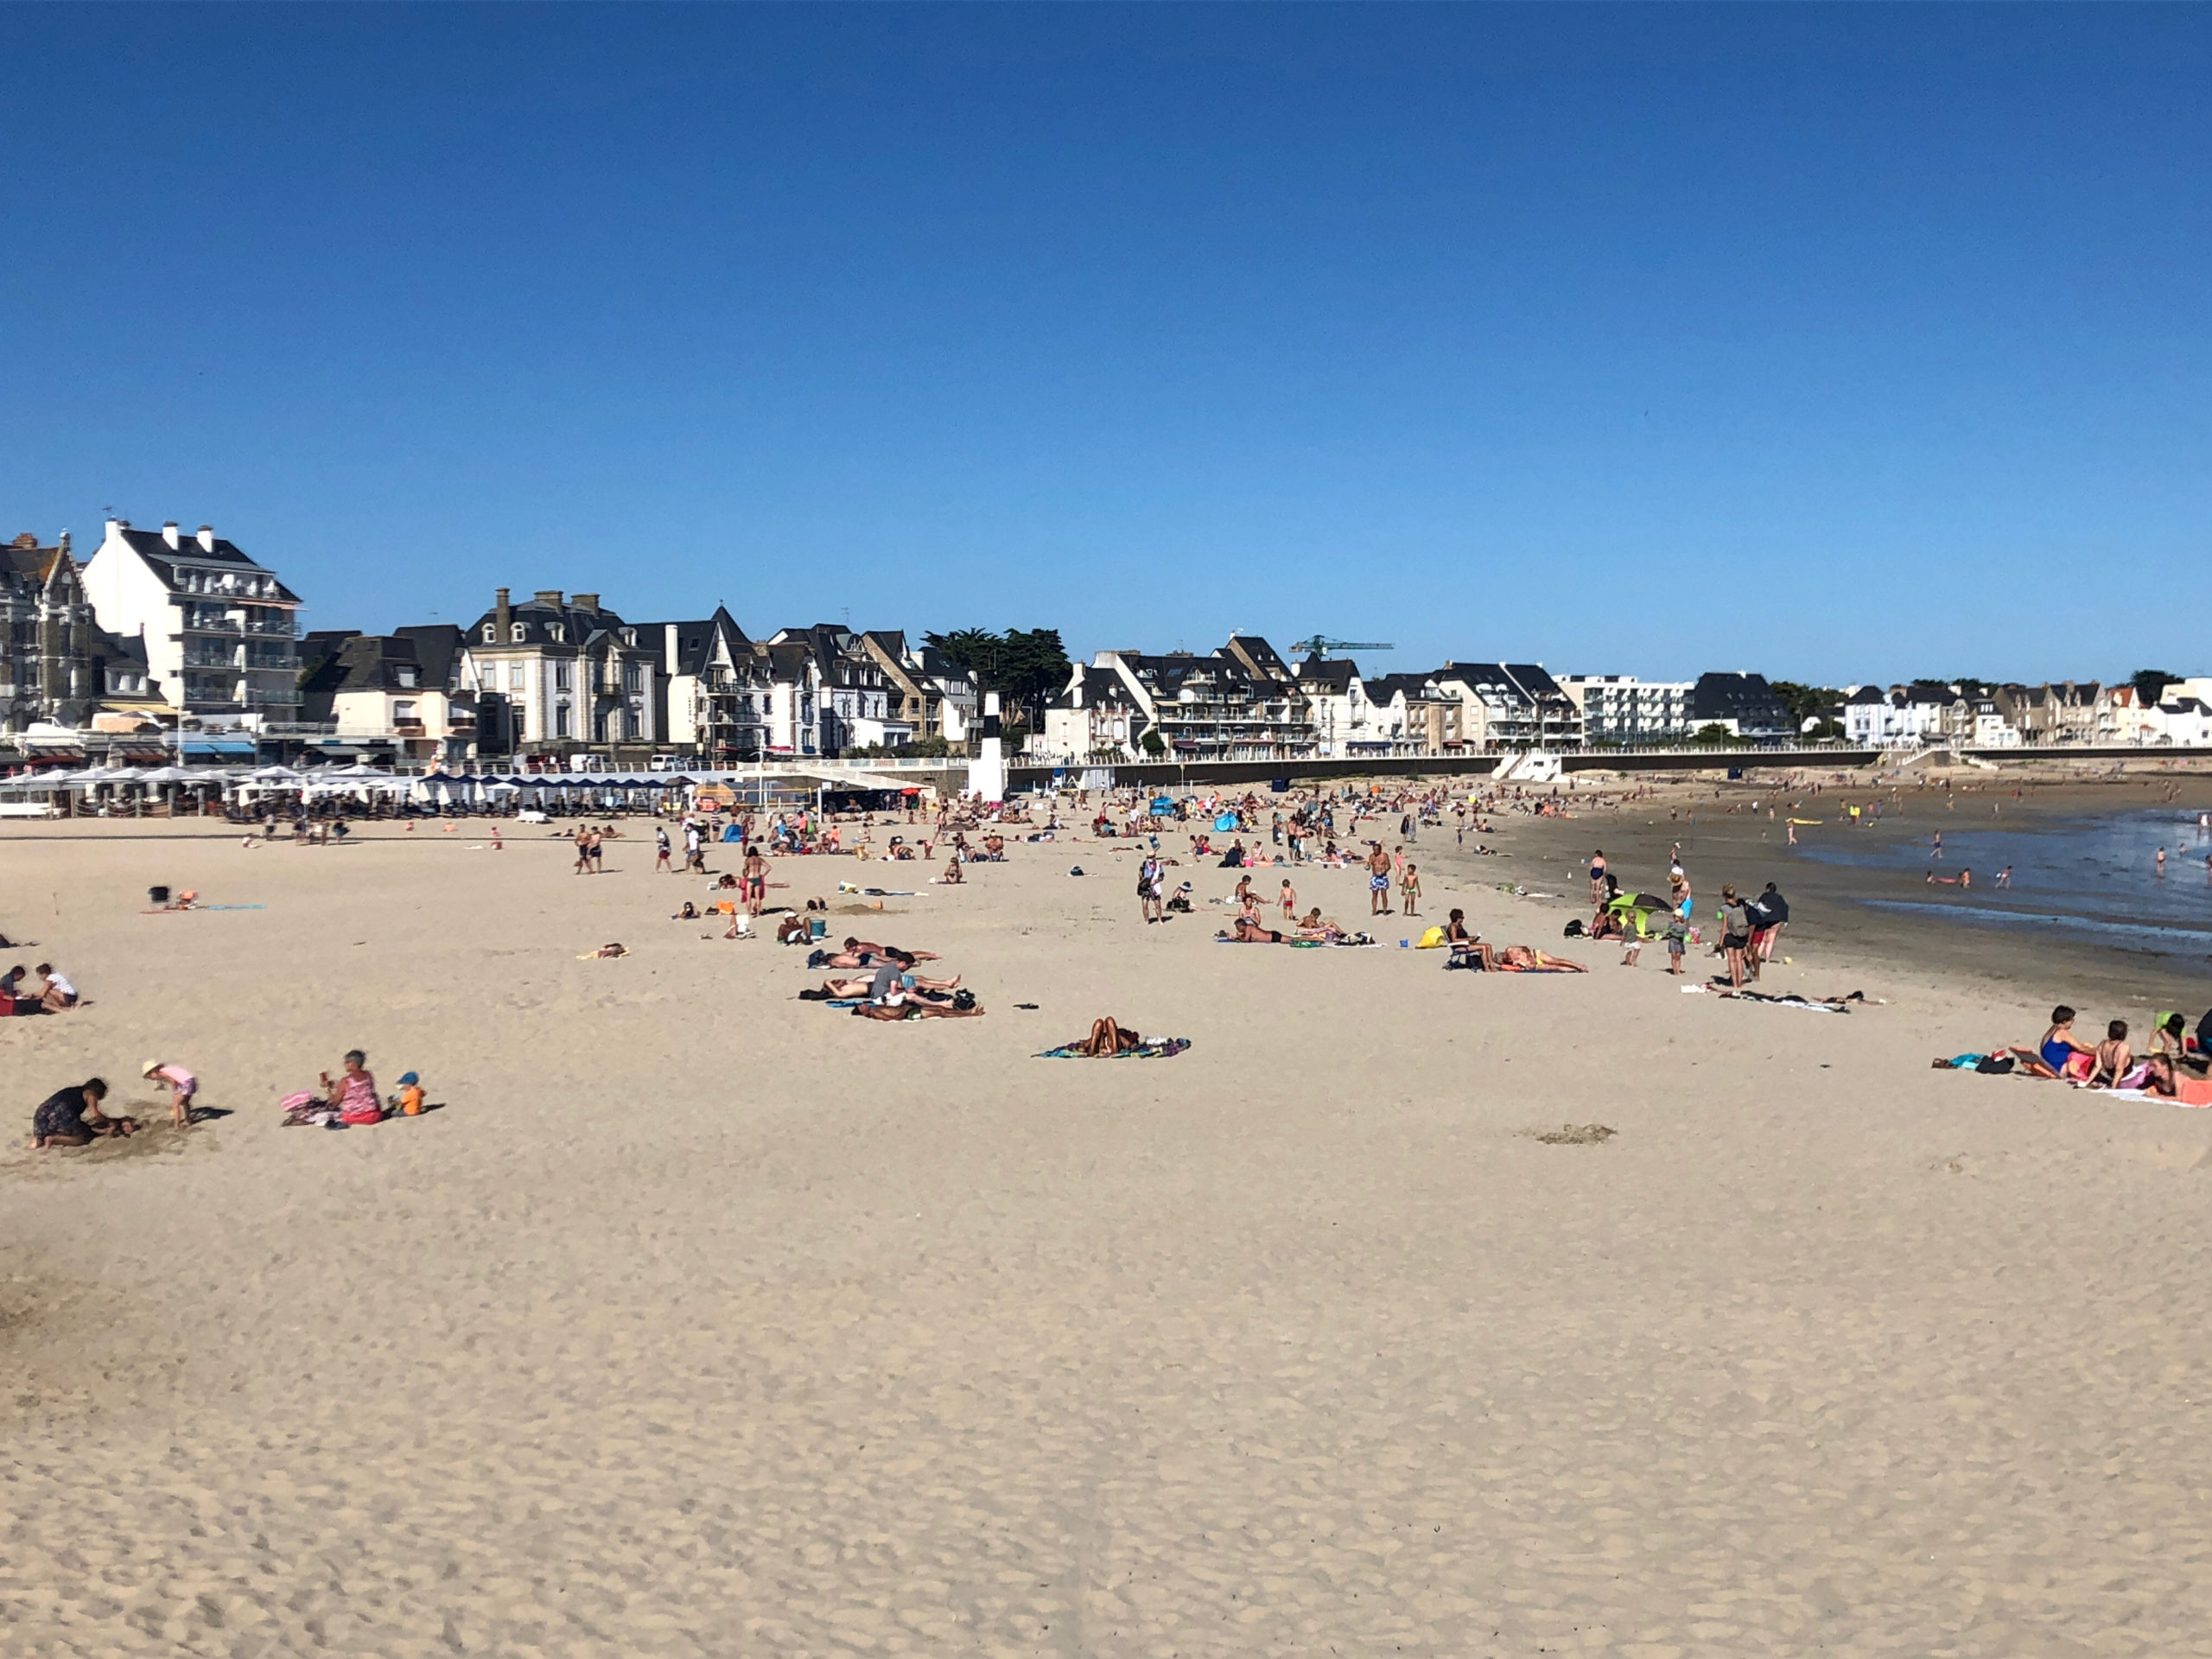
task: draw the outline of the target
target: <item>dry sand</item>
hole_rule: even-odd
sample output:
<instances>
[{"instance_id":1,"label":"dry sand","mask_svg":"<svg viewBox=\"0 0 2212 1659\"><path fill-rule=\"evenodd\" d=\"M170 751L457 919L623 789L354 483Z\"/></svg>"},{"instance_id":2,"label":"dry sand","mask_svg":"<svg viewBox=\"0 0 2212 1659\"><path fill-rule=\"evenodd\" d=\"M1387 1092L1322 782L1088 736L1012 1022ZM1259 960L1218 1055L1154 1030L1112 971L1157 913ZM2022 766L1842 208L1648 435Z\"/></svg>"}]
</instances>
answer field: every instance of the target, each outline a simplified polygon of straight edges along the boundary
<instances>
[{"instance_id":1,"label":"dry sand","mask_svg":"<svg viewBox=\"0 0 2212 1659\"><path fill-rule=\"evenodd\" d=\"M95 1070L130 1098L148 1057L192 1064L223 1120L127 1156L1 1153L0 1648L9 1654L1751 1654L2171 1655L2212 1651L2212 1452L2207 1449L2212 1116L1927 1069L1930 1055L2035 1034L2045 990L1911 979L1821 944L1774 986L1896 998L1843 1018L1718 1001L1586 946L1587 977L1446 975L1432 952L1308 950L1213 945L1213 916L1141 925L1128 855L1091 842L1041 847L889 908L874 934L941 950L990 1008L987 1019L883 1027L797 1002L801 954L664 919L701 882L649 875L650 842L616 843L605 877L575 879L556 842L378 834L343 849L241 849L185 824L0 830L0 928L30 932L96 1003L72 1016L0 1022L10 1112ZM274 1103L358 1045L384 1082L417 1068L442 1112L340 1133L280 1128ZM1488 937L1557 944L1557 913L1491 890L1503 861L1461 861L1431 842L1421 849L1434 916L1457 902ZM1105 1064L1028 1058L1104 1013L1197 1045L1173 1061ZM1366 908L1357 873L1301 872L1300 893L1350 921ZM151 881L266 910L144 916ZM793 898L890 866L779 861ZM1565 1123L1617 1132L1546 1144ZM576 960L612 938L632 958Z\"/></svg>"}]
</instances>

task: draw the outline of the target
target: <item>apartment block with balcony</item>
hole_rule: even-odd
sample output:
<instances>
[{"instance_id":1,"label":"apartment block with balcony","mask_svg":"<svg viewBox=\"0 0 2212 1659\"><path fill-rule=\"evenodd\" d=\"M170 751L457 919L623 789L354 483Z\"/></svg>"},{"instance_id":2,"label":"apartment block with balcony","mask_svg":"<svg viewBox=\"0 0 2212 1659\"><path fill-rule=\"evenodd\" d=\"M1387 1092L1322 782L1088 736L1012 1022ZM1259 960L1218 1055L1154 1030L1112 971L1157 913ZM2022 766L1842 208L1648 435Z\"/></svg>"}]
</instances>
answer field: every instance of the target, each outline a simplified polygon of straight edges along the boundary
<instances>
[{"instance_id":1,"label":"apartment block with balcony","mask_svg":"<svg viewBox=\"0 0 2212 1659\"><path fill-rule=\"evenodd\" d=\"M1581 710L1585 744L1623 746L1662 742L1690 731L1688 714L1693 683L1645 682L1630 676L1571 675L1559 677L1558 684Z\"/></svg>"},{"instance_id":2,"label":"apartment block with balcony","mask_svg":"<svg viewBox=\"0 0 2212 1659\"><path fill-rule=\"evenodd\" d=\"M1583 745L1583 710L1541 664L1449 662L1424 677L1445 694L1459 700L1461 740L1470 747L1491 751L1535 748L1551 752L1577 751Z\"/></svg>"},{"instance_id":3,"label":"apartment block with balcony","mask_svg":"<svg viewBox=\"0 0 2212 1659\"><path fill-rule=\"evenodd\" d=\"M1128 759L1265 760L1312 757L1319 752L1312 700L1293 671L1262 638L1239 634L1206 657L1179 652L1156 656L1131 651L1098 652L1091 664L1074 665L1070 683L1046 710L1046 731L1031 744L1032 753L1077 760L1094 758L1101 730L1125 732L1120 749ZM1076 744L1092 746L1092 753L1077 752Z\"/></svg>"},{"instance_id":4,"label":"apartment block with balcony","mask_svg":"<svg viewBox=\"0 0 2212 1659\"><path fill-rule=\"evenodd\" d=\"M104 542L83 569L83 586L103 629L143 644L149 678L171 707L206 725L257 727L266 721L293 721L300 700L297 614L302 602L276 576L206 524L188 537L171 521L156 532L136 531L126 519L107 520Z\"/></svg>"}]
</instances>

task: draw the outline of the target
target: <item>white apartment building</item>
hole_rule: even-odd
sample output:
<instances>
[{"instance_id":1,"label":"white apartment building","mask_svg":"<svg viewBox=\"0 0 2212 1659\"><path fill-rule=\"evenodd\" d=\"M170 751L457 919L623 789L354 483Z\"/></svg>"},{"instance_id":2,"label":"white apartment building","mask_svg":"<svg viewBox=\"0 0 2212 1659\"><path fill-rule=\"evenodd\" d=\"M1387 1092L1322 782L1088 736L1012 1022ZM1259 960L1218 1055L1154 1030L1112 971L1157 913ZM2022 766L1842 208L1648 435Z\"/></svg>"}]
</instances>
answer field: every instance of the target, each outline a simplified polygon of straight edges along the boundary
<instances>
[{"instance_id":1,"label":"white apartment building","mask_svg":"<svg viewBox=\"0 0 2212 1659\"><path fill-rule=\"evenodd\" d=\"M173 520L157 533L134 530L126 519L107 520L104 542L83 569L83 586L102 627L124 639L142 641L149 677L170 706L207 724L257 727L266 721L291 721L300 702L296 614L302 602L270 572L203 524L194 536L182 536Z\"/></svg>"},{"instance_id":2,"label":"white apartment building","mask_svg":"<svg viewBox=\"0 0 2212 1659\"><path fill-rule=\"evenodd\" d=\"M1694 682L1644 682L1630 676L1573 675L1560 677L1558 684L1582 712L1585 741L1631 745L1662 741L1691 730L1689 711Z\"/></svg>"}]
</instances>

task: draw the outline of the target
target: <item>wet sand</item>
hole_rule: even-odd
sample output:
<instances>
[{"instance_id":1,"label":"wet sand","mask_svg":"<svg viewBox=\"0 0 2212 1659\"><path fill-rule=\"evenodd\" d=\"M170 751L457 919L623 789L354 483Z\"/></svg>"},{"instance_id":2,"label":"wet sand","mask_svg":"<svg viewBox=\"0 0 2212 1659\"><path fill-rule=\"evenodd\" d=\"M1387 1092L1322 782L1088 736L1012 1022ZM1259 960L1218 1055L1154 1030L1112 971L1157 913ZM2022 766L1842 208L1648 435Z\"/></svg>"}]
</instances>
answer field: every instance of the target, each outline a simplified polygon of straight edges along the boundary
<instances>
[{"instance_id":1,"label":"wet sand","mask_svg":"<svg viewBox=\"0 0 2212 1659\"><path fill-rule=\"evenodd\" d=\"M1902 967L1811 902L1784 988L1861 989L1890 1003L1838 1017L1719 1001L1583 945L1587 976L1449 975L1428 952L1321 951L1212 944L1213 914L1141 925L1128 854L1096 842L1020 845L963 888L888 900L877 936L940 950L990 1009L986 1019L884 1027L797 1003L801 955L664 919L702 883L649 876L649 842L616 843L605 877L575 879L557 842L378 834L327 852L90 825L51 836L0 830L0 928L28 930L95 1001L79 1014L0 1022L10 1111L97 1069L130 1098L144 1058L183 1058L229 1117L128 1158L1 1152L0 1645L11 1654L2145 1654L2201 1652L2212 1611L2206 1211L2212 1116L1927 1069L1929 1056L2031 1031L2044 976ZM1542 868L1543 837L1587 826L1503 821L1511 861L1421 846L1433 920L1458 903L1487 937L1557 945L1559 912L1487 885ZM275 1102L358 1045L385 1082L419 1068L441 1112L339 1133L278 1128ZM1029 1058L1103 1014L1197 1044L1175 1060L1106 1064ZM912 866L782 860L779 898L905 880ZM1364 882L1353 871L1297 873L1300 895L1357 924ZM152 881L266 910L143 916ZM1182 867L1207 898L1235 876ZM633 957L576 960L610 938Z\"/></svg>"},{"instance_id":2,"label":"wet sand","mask_svg":"<svg viewBox=\"0 0 2212 1659\"><path fill-rule=\"evenodd\" d=\"M2018 1000L2031 1023L2059 1001L2138 1023L2149 1010L2181 1007L2195 1020L2212 1002L2212 961L2072 938L2062 931L1989 927L1863 904L1869 898L1908 904L2033 910L2034 893L1992 888L1994 869L1977 869L1972 890L1927 885L1922 874L1823 861L1813 849L1847 843L1865 848L1927 842L1939 830L1955 837L1948 861L1922 861L1942 874L1959 873L1958 833L1992 826L2028 829L2099 814L2160 807L2169 782L2180 787L2174 813L2212 810L2212 776L2178 773L2104 784L2057 783L1968 772L1954 778L1955 791L1904 784L1900 797L1884 787L1885 817L1866 829L1851 828L1840 807L1877 793L1866 782L1826 783L1817 797L1758 779L1662 784L1654 800L1582 811L1564 820L1500 814L1494 842L1513 857L1495 861L1522 884L1569 891L1577 900L1559 913L1587 917L1586 879L1570 874L1601 846L1626 887L1665 893L1669 853L1678 840L1707 931L1724 882L1751 896L1773 880L1791 901L1790 954L1831 952L1882 963L1898 974L1929 983L1963 980ZM1799 828L1800 849L1788 848L1781 801L1793 797L1825 824ZM2176 857L2168 880L2203 882L2202 849L2190 844L2190 858Z\"/></svg>"}]
</instances>

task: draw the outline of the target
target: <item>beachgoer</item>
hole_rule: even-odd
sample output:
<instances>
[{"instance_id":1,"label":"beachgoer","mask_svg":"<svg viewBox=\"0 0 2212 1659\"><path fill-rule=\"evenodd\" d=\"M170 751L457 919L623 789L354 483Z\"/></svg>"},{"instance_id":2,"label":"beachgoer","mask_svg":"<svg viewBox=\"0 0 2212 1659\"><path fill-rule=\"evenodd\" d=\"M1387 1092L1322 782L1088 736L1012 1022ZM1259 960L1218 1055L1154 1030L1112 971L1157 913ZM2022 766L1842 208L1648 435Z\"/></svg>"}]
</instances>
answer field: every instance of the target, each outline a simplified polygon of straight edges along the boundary
<instances>
[{"instance_id":1,"label":"beachgoer","mask_svg":"<svg viewBox=\"0 0 2212 1659\"><path fill-rule=\"evenodd\" d=\"M329 1106L338 1110L341 1122L349 1124L369 1124L381 1122L384 1116L373 1075L366 1070L365 1052L357 1050L347 1052L343 1058L341 1075L334 1080L327 1072L319 1075Z\"/></svg>"},{"instance_id":2,"label":"beachgoer","mask_svg":"<svg viewBox=\"0 0 2212 1659\"><path fill-rule=\"evenodd\" d=\"M2088 1080L2093 1084L2119 1086L2120 1080L2132 1067L2133 1056L2127 1040L2129 1027L2127 1021L2114 1020L2108 1022L2107 1039L2095 1047L2095 1063Z\"/></svg>"},{"instance_id":3,"label":"beachgoer","mask_svg":"<svg viewBox=\"0 0 2212 1659\"><path fill-rule=\"evenodd\" d=\"M35 969L43 980L38 999L40 1005L48 1014L57 1013L77 1006L80 999L73 983L56 971L50 963L40 963Z\"/></svg>"},{"instance_id":4,"label":"beachgoer","mask_svg":"<svg viewBox=\"0 0 2212 1659\"><path fill-rule=\"evenodd\" d=\"M129 1117L109 1118L100 1108L110 1090L106 1082L94 1077L79 1084L56 1091L35 1109L32 1131L33 1149L85 1146L96 1137L128 1137L139 1126Z\"/></svg>"},{"instance_id":5,"label":"beachgoer","mask_svg":"<svg viewBox=\"0 0 2212 1659\"><path fill-rule=\"evenodd\" d=\"M168 1085L171 1090L172 1122L179 1129L188 1128L192 1122L190 1103L199 1090L196 1077L189 1070L179 1065L149 1059L142 1069L142 1078Z\"/></svg>"},{"instance_id":6,"label":"beachgoer","mask_svg":"<svg viewBox=\"0 0 2212 1659\"><path fill-rule=\"evenodd\" d=\"M1677 911L1669 911L1663 935L1669 953L1669 963L1667 971L1670 976L1680 976L1685 972L1684 961L1690 929L1687 916Z\"/></svg>"},{"instance_id":7,"label":"beachgoer","mask_svg":"<svg viewBox=\"0 0 2212 1659\"><path fill-rule=\"evenodd\" d=\"M1391 867L1389 855L1384 852L1380 842L1370 842L1371 852L1366 862L1370 878L1370 915L1387 915L1389 910L1391 878Z\"/></svg>"},{"instance_id":8,"label":"beachgoer","mask_svg":"<svg viewBox=\"0 0 2212 1659\"><path fill-rule=\"evenodd\" d=\"M1142 1046L1142 1038L1135 1030L1121 1027L1112 1016L1103 1016L1095 1020L1088 1037L1075 1046L1077 1052L1091 1058L1105 1057L1137 1049Z\"/></svg>"},{"instance_id":9,"label":"beachgoer","mask_svg":"<svg viewBox=\"0 0 2212 1659\"><path fill-rule=\"evenodd\" d=\"M1294 918L1299 897L1290 880L1287 877L1281 880L1279 895L1280 903L1285 919L1288 921Z\"/></svg>"},{"instance_id":10,"label":"beachgoer","mask_svg":"<svg viewBox=\"0 0 2212 1659\"><path fill-rule=\"evenodd\" d=\"M767 864L757 846L748 846L742 868L746 901L750 913L758 918L765 906L767 871ZM702 858L700 873L703 873L703 862Z\"/></svg>"},{"instance_id":11,"label":"beachgoer","mask_svg":"<svg viewBox=\"0 0 2212 1659\"><path fill-rule=\"evenodd\" d=\"M1409 863L1406 866L1399 883L1402 898L1402 914L1409 917L1416 915L1418 900L1421 891L1416 866Z\"/></svg>"},{"instance_id":12,"label":"beachgoer","mask_svg":"<svg viewBox=\"0 0 2212 1659\"><path fill-rule=\"evenodd\" d=\"M674 873L671 860L672 848L671 841L665 824L656 825L656 858L653 873Z\"/></svg>"},{"instance_id":13,"label":"beachgoer","mask_svg":"<svg viewBox=\"0 0 2212 1659\"><path fill-rule=\"evenodd\" d=\"M2212 1107L2212 1080L2182 1075L2171 1057L2158 1053L2146 1061L2147 1075L2144 1086L2147 1091L2184 1105L2202 1108Z\"/></svg>"},{"instance_id":14,"label":"beachgoer","mask_svg":"<svg viewBox=\"0 0 2212 1659\"><path fill-rule=\"evenodd\" d=\"M1751 925L1748 909L1738 898L1732 885L1726 885L1722 890L1723 912L1723 938L1721 943L1732 988L1742 988L1745 976L1745 956L1749 947Z\"/></svg>"},{"instance_id":15,"label":"beachgoer","mask_svg":"<svg viewBox=\"0 0 2212 1659\"><path fill-rule=\"evenodd\" d=\"M2059 1005L2052 1009L2050 1027L2031 1058L2044 1069L2044 1075L2063 1078L2087 1079L2096 1062L2096 1050L2076 1040L2071 1029L2077 1012L2069 1006Z\"/></svg>"},{"instance_id":16,"label":"beachgoer","mask_svg":"<svg viewBox=\"0 0 2212 1659\"><path fill-rule=\"evenodd\" d=\"M1601 849L1593 853L1589 868L1592 903L1596 904L1603 902L1605 896L1605 881L1608 866Z\"/></svg>"}]
</instances>

